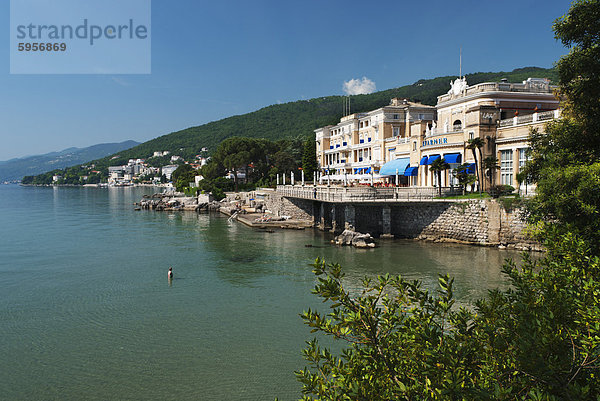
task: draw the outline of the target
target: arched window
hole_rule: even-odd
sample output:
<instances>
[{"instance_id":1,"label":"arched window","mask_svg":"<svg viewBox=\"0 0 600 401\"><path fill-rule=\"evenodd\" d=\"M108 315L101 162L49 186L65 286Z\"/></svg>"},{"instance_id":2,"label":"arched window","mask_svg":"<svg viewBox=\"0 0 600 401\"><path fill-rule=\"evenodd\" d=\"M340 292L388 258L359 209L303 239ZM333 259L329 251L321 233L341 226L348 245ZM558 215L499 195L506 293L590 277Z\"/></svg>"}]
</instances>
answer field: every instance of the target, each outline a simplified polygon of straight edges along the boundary
<instances>
[{"instance_id":1,"label":"arched window","mask_svg":"<svg viewBox=\"0 0 600 401\"><path fill-rule=\"evenodd\" d=\"M462 124L461 120L455 120L453 124L453 130L456 131L460 131L462 128Z\"/></svg>"}]
</instances>

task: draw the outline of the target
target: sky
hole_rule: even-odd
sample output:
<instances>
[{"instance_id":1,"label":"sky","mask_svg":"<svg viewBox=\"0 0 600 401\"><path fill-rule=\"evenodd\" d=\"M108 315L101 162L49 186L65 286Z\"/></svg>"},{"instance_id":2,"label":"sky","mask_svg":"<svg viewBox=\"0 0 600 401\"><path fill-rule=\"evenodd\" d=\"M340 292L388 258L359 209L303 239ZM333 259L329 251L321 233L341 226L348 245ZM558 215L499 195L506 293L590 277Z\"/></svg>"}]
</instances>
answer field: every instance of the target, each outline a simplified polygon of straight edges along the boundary
<instances>
[{"instance_id":1,"label":"sky","mask_svg":"<svg viewBox=\"0 0 600 401\"><path fill-rule=\"evenodd\" d=\"M151 74L57 74L10 75L10 0L2 0L0 6L0 32L7 36L0 42L0 160L108 142L119 142L131 139L141 142L185 128L256 110L272 104L352 92L382 90L409 84L421 79L458 74L461 46L463 74L484 71L507 71L526 66L550 67L568 50L555 40L551 27L554 20L569 11L569 1L506 0L501 2L486 0L430 1L426 3L412 1L264 0L241 1L151 0Z\"/></svg>"}]
</instances>

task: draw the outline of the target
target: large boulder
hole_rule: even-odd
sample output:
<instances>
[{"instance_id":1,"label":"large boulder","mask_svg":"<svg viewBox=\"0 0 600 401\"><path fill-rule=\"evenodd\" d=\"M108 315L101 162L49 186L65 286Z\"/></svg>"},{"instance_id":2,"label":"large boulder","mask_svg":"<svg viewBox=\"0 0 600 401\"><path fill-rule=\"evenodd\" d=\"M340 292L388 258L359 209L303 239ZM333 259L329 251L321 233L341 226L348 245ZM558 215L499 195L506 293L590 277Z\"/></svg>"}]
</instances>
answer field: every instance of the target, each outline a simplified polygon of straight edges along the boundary
<instances>
[{"instance_id":1,"label":"large boulder","mask_svg":"<svg viewBox=\"0 0 600 401\"><path fill-rule=\"evenodd\" d=\"M370 234L364 234L350 230L344 230L340 235L336 236L334 240L335 244L345 246L353 246L359 248L374 248L376 245L373 238Z\"/></svg>"}]
</instances>

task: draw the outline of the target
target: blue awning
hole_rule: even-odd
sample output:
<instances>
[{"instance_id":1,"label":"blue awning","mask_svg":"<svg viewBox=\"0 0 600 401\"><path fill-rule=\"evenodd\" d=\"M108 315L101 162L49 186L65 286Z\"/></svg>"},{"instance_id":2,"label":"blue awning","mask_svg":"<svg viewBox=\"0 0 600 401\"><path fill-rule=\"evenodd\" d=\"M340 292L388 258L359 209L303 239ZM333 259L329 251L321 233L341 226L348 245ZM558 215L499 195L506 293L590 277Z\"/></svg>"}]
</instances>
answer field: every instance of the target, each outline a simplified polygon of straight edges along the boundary
<instances>
[{"instance_id":1,"label":"blue awning","mask_svg":"<svg viewBox=\"0 0 600 401\"><path fill-rule=\"evenodd\" d=\"M444 157L445 161L450 164L461 164L462 159L462 155L459 153L452 153L450 154L445 154Z\"/></svg>"},{"instance_id":2,"label":"blue awning","mask_svg":"<svg viewBox=\"0 0 600 401\"><path fill-rule=\"evenodd\" d=\"M423 156L422 159L421 159L419 164L422 165L427 165L428 158L427 156Z\"/></svg>"},{"instance_id":3,"label":"blue awning","mask_svg":"<svg viewBox=\"0 0 600 401\"><path fill-rule=\"evenodd\" d=\"M475 174L475 168L476 164L474 163L472 163L467 166L467 173L470 174Z\"/></svg>"},{"instance_id":4,"label":"blue awning","mask_svg":"<svg viewBox=\"0 0 600 401\"><path fill-rule=\"evenodd\" d=\"M440 155L433 155L429 156L426 164L429 165L430 165L436 160L440 158Z\"/></svg>"},{"instance_id":5,"label":"blue awning","mask_svg":"<svg viewBox=\"0 0 600 401\"><path fill-rule=\"evenodd\" d=\"M404 172L404 176L417 176L418 174L418 167L412 167L408 166Z\"/></svg>"},{"instance_id":6,"label":"blue awning","mask_svg":"<svg viewBox=\"0 0 600 401\"><path fill-rule=\"evenodd\" d=\"M365 168L365 173L371 173L371 168L370 167L366 169Z\"/></svg>"},{"instance_id":7,"label":"blue awning","mask_svg":"<svg viewBox=\"0 0 600 401\"><path fill-rule=\"evenodd\" d=\"M380 175L385 176L390 176L395 175L397 171L401 175L410 164L410 158L400 158L391 161L383 165L380 171Z\"/></svg>"}]
</instances>

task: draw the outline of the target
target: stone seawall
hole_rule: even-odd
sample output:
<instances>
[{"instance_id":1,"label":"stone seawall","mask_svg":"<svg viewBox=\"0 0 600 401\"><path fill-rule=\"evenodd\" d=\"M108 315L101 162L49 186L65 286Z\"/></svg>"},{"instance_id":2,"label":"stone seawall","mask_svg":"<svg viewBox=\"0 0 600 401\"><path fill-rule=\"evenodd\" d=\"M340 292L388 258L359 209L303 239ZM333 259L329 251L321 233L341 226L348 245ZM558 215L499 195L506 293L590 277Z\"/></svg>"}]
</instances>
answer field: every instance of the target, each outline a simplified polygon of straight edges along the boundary
<instances>
[{"instance_id":1,"label":"stone seawall","mask_svg":"<svg viewBox=\"0 0 600 401\"><path fill-rule=\"evenodd\" d=\"M527 237L525 230L527 225L521 209L508 211L496 200L488 199L480 200L364 203L339 203L283 197L273 190L265 194L265 206L277 216L290 216L294 219L310 221L315 227L338 234L347 229L370 234L376 237L388 236L446 242L454 242L521 249L540 249L539 244Z\"/></svg>"},{"instance_id":2,"label":"stone seawall","mask_svg":"<svg viewBox=\"0 0 600 401\"><path fill-rule=\"evenodd\" d=\"M283 197L276 192L271 190L272 191L261 190L263 191L254 191L253 196L258 199L264 199L266 209L272 212L276 216L288 216L294 220L304 220L314 222L315 210L315 202L310 200Z\"/></svg>"}]
</instances>

